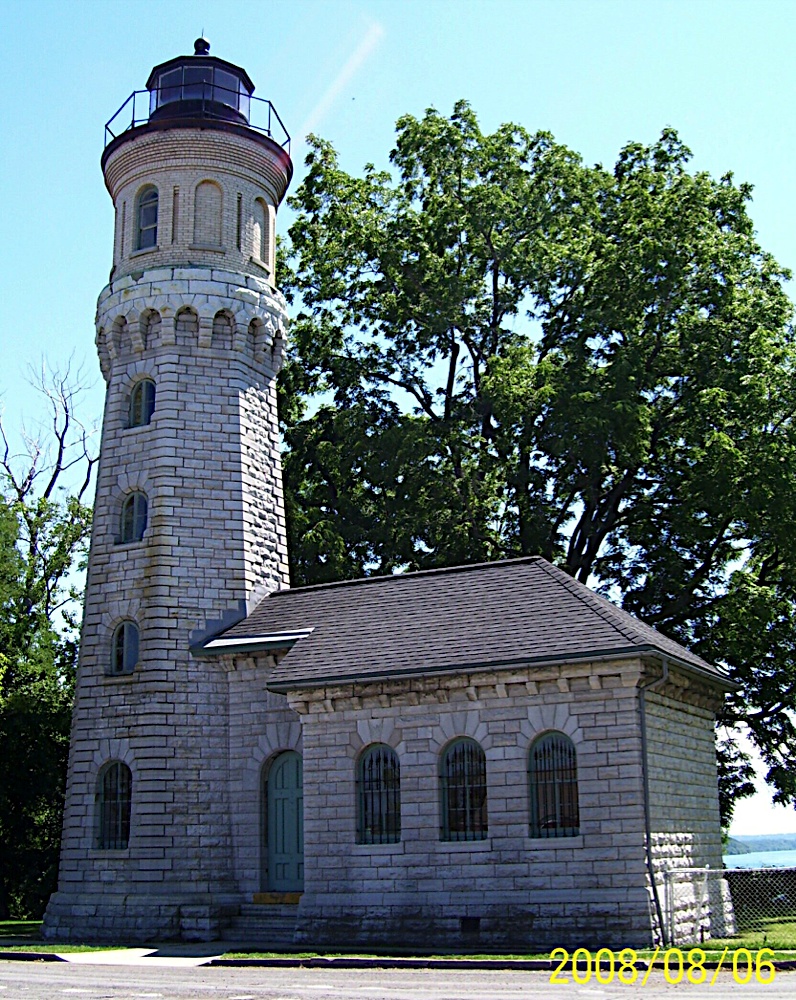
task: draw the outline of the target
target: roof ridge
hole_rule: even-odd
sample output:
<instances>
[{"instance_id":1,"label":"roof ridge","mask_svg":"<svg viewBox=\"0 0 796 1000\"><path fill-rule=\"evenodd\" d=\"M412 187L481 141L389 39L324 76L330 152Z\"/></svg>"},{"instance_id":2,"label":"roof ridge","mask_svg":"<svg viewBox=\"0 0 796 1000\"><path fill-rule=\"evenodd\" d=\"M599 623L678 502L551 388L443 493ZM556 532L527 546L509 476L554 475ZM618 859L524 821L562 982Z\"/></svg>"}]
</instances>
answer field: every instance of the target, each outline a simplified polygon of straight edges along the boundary
<instances>
[{"instance_id":1,"label":"roof ridge","mask_svg":"<svg viewBox=\"0 0 796 1000\"><path fill-rule=\"evenodd\" d=\"M576 580L559 568L544 560L541 568L551 577L556 580L583 603L587 605L618 631L624 637L634 642L643 642L649 638L630 625L634 620L629 614L609 600L596 593L586 585Z\"/></svg>"},{"instance_id":2,"label":"roof ridge","mask_svg":"<svg viewBox=\"0 0 796 1000\"><path fill-rule=\"evenodd\" d=\"M520 557L444 567L438 567L401 573L383 574L302 586L285 588L275 591L268 595L263 599L272 599L278 596L298 592L304 593L348 586L359 586L401 579L422 577L450 573L459 573L508 565L539 562L546 563L542 556L524 556Z\"/></svg>"}]
</instances>

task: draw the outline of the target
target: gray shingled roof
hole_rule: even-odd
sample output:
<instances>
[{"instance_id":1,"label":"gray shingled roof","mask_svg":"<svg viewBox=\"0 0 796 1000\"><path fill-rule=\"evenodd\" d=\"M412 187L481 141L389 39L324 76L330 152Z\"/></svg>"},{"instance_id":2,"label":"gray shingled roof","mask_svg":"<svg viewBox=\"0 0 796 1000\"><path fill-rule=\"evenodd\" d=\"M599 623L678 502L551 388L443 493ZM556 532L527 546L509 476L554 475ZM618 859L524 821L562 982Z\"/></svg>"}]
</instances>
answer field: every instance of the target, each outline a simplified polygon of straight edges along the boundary
<instances>
[{"instance_id":1,"label":"gray shingled roof","mask_svg":"<svg viewBox=\"0 0 796 1000\"><path fill-rule=\"evenodd\" d=\"M269 680L269 687L280 689L420 673L438 673L457 669L554 662L656 651L721 679L725 674L600 596L538 556L500 562L362 579L275 592L264 599L248 617L223 633L212 645L256 648L262 641L289 649ZM296 633L311 629L311 633L296 638Z\"/></svg>"}]
</instances>

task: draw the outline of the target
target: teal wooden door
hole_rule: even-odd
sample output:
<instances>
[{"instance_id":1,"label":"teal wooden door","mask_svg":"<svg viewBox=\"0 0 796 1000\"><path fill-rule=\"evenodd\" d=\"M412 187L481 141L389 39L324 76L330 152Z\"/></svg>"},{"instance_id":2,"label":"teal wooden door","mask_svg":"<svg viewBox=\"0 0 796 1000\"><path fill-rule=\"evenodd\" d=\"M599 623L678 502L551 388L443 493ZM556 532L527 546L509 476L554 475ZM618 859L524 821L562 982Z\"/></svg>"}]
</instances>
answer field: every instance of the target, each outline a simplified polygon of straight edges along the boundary
<instances>
[{"instance_id":1,"label":"teal wooden door","mask_svg":"<svg viewBox=\"0 0 796 1000\"><path fill-rule=\"evenodd\" d=\"M268 889L279 891L299 891L303 889L304 870L303 847L303 781L302 758L298 753L290 751L280 755L269 771L267 793L267 812Z\"/></svg>"}]
</instances>

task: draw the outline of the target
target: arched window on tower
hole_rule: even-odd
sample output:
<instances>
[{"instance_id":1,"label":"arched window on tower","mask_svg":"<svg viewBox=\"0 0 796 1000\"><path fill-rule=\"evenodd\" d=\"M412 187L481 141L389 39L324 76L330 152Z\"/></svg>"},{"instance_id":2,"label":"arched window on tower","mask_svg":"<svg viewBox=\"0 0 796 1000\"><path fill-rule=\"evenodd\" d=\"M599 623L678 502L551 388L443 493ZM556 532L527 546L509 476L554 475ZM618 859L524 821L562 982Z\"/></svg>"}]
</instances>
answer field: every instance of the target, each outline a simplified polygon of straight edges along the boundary
<instances>
[{"instance_id":1,"label":"arched window on tower","mask_svg":"<svg viewBox=\"0 0 796 1000\"><path fill-rule=\"evenodd\" d=\"M441 762L441 790L442 822L441 839L445 841L470 841L486 839L488 833L486 767L485 755L480 745L470 737L454 740L445 750Z\"/></svg>"},{"instance_id":2,"label":"arched window on tower","mask_svg":"<svg viewBox=\"0 0 796 1000\"><path fill-rule=\"evenodd\" d=\"M270 269L270 246L269 213L268 207L263 198L256 198L254 206L254 237L253 256L261 263Z\"/></svg>"},{"instance_id":3,"label":"arched window on tower","mask_svg":"<svg viewBox=\"0 0 796 1000\"><path fill-rule=\"evenodd\" d=\"M157 247L158 207L158 190L153 186L147 186L139 194L137 201L136 224L136 236L135 249L139 250Z\"/></svg>"},{"instance_id":4,"label":"arched window on tower","mask_svg":"<svg viewBox=\"0 0 796 1000\"><path fill-rule=\"evenodd\" d=\"M132 778L130 768L121 761L112 761L104 766L99 776L96 797L97 803L97 848L107 850L122 850L128 848L130 829Z\"/></svg>"},{"instance_id":5,"label":"arched window on tower","mask_svg":"<svg viewBox=\"0 0 796 1000\"><path fill-rule=\"evenodd\" d=\"M147 524L147 498L142 492L133 492L125 500L122 507L120 531L120 543L138 542L142 540Z\"/></svg>"},{"instance_id":6,"label":"arched window on tower","mask_svg":"<svg viewBox=\"0 0 796 1000\"><path fill-rule=\"evenodd\" d=\"M130 399L129 427L147 426L150 422L155 408L155 383L150 379L142 379L134 385Z\"/></svg>"},{"instance_id":7,"label":"arched window on tower","mask_svg":"<svg viewBox=\"0 0 796 1000\"><path fill-rule=\"evenodd\" d=\"M138 662L139 656L139 630L133 621L125 620L116 627L113 634L110 664L108 673L112 675L128 674L133 672Z\"/></svg>"},{"instance_id":8,"label":"arched window on tower","mask_svg":"<svg viewBox=\"0 0 796 1000\"><path fill-rule=\"evenodd\" d=\"M532 744L529 755L530 821L530 833L531 837L552 838L575 836L579 834L579 818L576 750L570 738L562 732L550 732L542 735Z\"/></svg>"},{"instance_id":9,"label":"arched window on tower","mask_svg":"<svg viewBox=\"0 0 796 1000\"><path fill-rule=\"evenodd\" d=\"M360 758L358 765L357 782L358 816L357 843L396 843L400 841L401 827L400 782L400 764L396 752L387 745L377 744L367 748Z\"/></svg>"}]
</instances>

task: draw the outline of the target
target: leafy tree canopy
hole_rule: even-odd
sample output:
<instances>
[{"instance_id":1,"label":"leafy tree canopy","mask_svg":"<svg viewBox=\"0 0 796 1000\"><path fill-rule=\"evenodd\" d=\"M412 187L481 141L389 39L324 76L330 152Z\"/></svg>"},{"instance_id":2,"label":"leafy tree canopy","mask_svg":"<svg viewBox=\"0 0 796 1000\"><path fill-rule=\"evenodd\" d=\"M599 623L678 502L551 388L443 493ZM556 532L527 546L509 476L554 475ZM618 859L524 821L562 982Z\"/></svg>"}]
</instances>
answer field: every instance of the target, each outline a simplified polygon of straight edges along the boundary
<instances>
[{"instance_id":1,"label":"leafy tree canopy","mask_svg":"<svg viewBox=\"0 0 796 1000\"><path fill-rule=\"evenodd\" d=\"M69 384L68 374L42 386L51 409L52 428L40 437L26 439L25 455L14 456L2 426L0 457L0 731L0 918L39 916L56 884L77 649L75 616L80 600L73 575L85 556L92 511L83 501L94 464L87 436L76 420L74 410L79 388ZM66 488L76 472L79 480L71 491Z\"/></svg>"},{"instance_id":2,"label":"leafy tree canopy","mask_svg":"<svg viewBox=\"0 0 796 1000\"><path fill-rule=\"evenodd\" d=\"M762 753L779 802L796 802L796 666L793 629L796 610L795 356L785 270L758 244L748 210L751 187L688 170L690 152L670 128L653 145L626 145L612 170L588 165L548 134L507 125L485 135L468 105L460 102L448 119L434 110L399 120L391 174L367 165L361 178L344 173L329 142L311 137L306 178L290 202L297 215L282 262L282 287L297 306L292 353L282 377L282 411L287 443L285 470L294 581L303 583L539 553L623 603L623 607L715 662L725 663L741 686L721 722L747 724ZM722 758L722 803L728 820L733 799L751 792L749 763L730 738Z\"/></svg>"}]
</instances>

